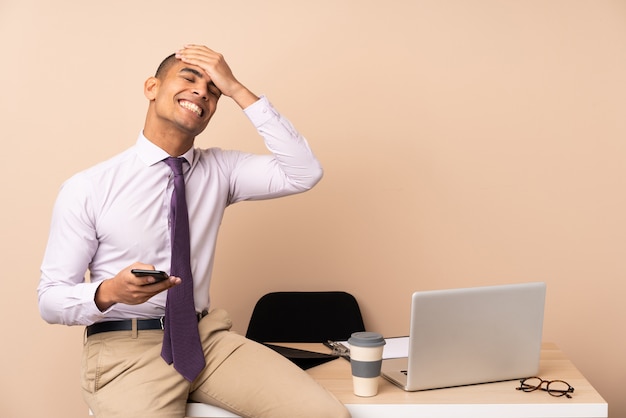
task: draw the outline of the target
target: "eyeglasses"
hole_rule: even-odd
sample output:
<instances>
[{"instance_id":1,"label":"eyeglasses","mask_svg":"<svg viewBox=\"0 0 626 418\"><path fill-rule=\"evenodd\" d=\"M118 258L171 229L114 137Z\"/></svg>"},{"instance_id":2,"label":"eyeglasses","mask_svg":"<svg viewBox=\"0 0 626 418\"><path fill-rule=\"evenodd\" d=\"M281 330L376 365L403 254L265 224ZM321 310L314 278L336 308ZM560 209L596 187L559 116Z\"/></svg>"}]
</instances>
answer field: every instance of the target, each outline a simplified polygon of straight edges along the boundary
<instances>
[{"instance_id":1,"label":"eyeglasses","mask_svg":"<svg viewBox=\"0 0 626 418\"><path fill-rule=\"evenodd\" d=\"M567 396L567 398L571 398L570 393L574 393L574 388L566 382L561 380L551 380L553 381L544 380L538 377L528 377L520 380L520 387L515 389L527 392L531 392L540 389L547 392L551 395L557 397ZM547 384L545 388L543 387L544 383Z\"/></svg>"}]
</instances>

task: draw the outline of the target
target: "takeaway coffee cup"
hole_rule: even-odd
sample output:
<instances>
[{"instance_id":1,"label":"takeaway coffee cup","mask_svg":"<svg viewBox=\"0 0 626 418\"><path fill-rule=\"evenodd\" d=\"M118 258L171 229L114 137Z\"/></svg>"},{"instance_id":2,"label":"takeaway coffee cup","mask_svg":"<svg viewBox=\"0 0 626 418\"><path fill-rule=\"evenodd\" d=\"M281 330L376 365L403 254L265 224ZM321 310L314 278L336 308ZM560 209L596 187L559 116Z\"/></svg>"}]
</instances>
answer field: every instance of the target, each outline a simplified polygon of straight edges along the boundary
<instances>
[{"instance_id":1,"label":"takeaway coffee cup","mask_svg":"<svg viewBox=\"0 0 626 418\"><path fill-rule=\"evenodd\" d=\"M353 387L355 395L365 397L373 396L377 394L378 390L378 382L381 370L382 356L385 341L381 334L373 332L357 332L352 334L348 341L350 348L350 358L353 380Z\"/></svg>"}]
</instances>

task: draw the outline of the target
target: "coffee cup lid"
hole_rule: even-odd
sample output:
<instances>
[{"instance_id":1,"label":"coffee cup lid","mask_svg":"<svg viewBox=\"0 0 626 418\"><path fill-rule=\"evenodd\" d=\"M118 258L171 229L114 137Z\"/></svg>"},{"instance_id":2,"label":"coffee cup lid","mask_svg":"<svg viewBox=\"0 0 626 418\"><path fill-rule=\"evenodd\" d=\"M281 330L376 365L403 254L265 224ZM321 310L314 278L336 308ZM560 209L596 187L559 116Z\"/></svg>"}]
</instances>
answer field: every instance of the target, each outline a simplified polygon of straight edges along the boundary
<instances>
[{"instance_id":1,"label":"coffee cup lid","mask_svg":"<svg viewBox=\"0 0 626 418\"><path fill-rule=\"evenodd\" d=\"M381 334L374 332L354 332L348 340L348 344L363 347L376 347L380 346L385 345L385 341Z\"/></svg>"}]
</instances>

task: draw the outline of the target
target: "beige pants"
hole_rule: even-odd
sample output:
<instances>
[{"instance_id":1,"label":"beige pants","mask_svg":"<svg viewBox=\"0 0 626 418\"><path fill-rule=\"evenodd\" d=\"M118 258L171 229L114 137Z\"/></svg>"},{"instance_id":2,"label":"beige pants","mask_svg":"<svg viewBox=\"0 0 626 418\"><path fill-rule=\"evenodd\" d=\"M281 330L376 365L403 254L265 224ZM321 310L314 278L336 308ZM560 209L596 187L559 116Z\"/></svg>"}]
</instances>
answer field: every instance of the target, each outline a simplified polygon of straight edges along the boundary
<instances>
[{"instance_id":1,"label":"beige pants","mask_svg":"<svg viewBox=\"0 0 626 418\"><path fill-rule=\"evenodd\" d=\"M317 383L305 372L274 351L230 331L231 321L224 310L215 310L201 320L199 326L207 364L206 368L194 382L189 383L160 357L163 334L161 330L137 331L118 331L95 334L86 339L82 359L82 387L85 400L97 418L146 418L153 417L182 418L185 414L186 403L189 399L218 406L245 417L295 418L299 417L332 418L349 417L349 413L337 399Z\"/></svg>"}]
</instances>

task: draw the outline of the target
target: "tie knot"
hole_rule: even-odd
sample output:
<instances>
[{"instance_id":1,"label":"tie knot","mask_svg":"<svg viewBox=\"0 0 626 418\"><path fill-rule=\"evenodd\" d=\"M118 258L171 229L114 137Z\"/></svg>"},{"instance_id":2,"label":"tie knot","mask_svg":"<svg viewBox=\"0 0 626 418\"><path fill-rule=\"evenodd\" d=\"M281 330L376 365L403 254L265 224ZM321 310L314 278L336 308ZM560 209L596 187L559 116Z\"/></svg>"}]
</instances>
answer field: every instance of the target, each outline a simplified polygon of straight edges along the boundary
<instances>
[{"instance_id":1,"label":"tie knot","mask_svg":"<svg viewBox=\"0 0 626 418\"><path fill-rule=\"evenodd\" d=\"M184 174L183 173L183 168L182 170L184 158L169 157L163 160L171 169L176 176Z\"/></svg>"}]
</instances>

